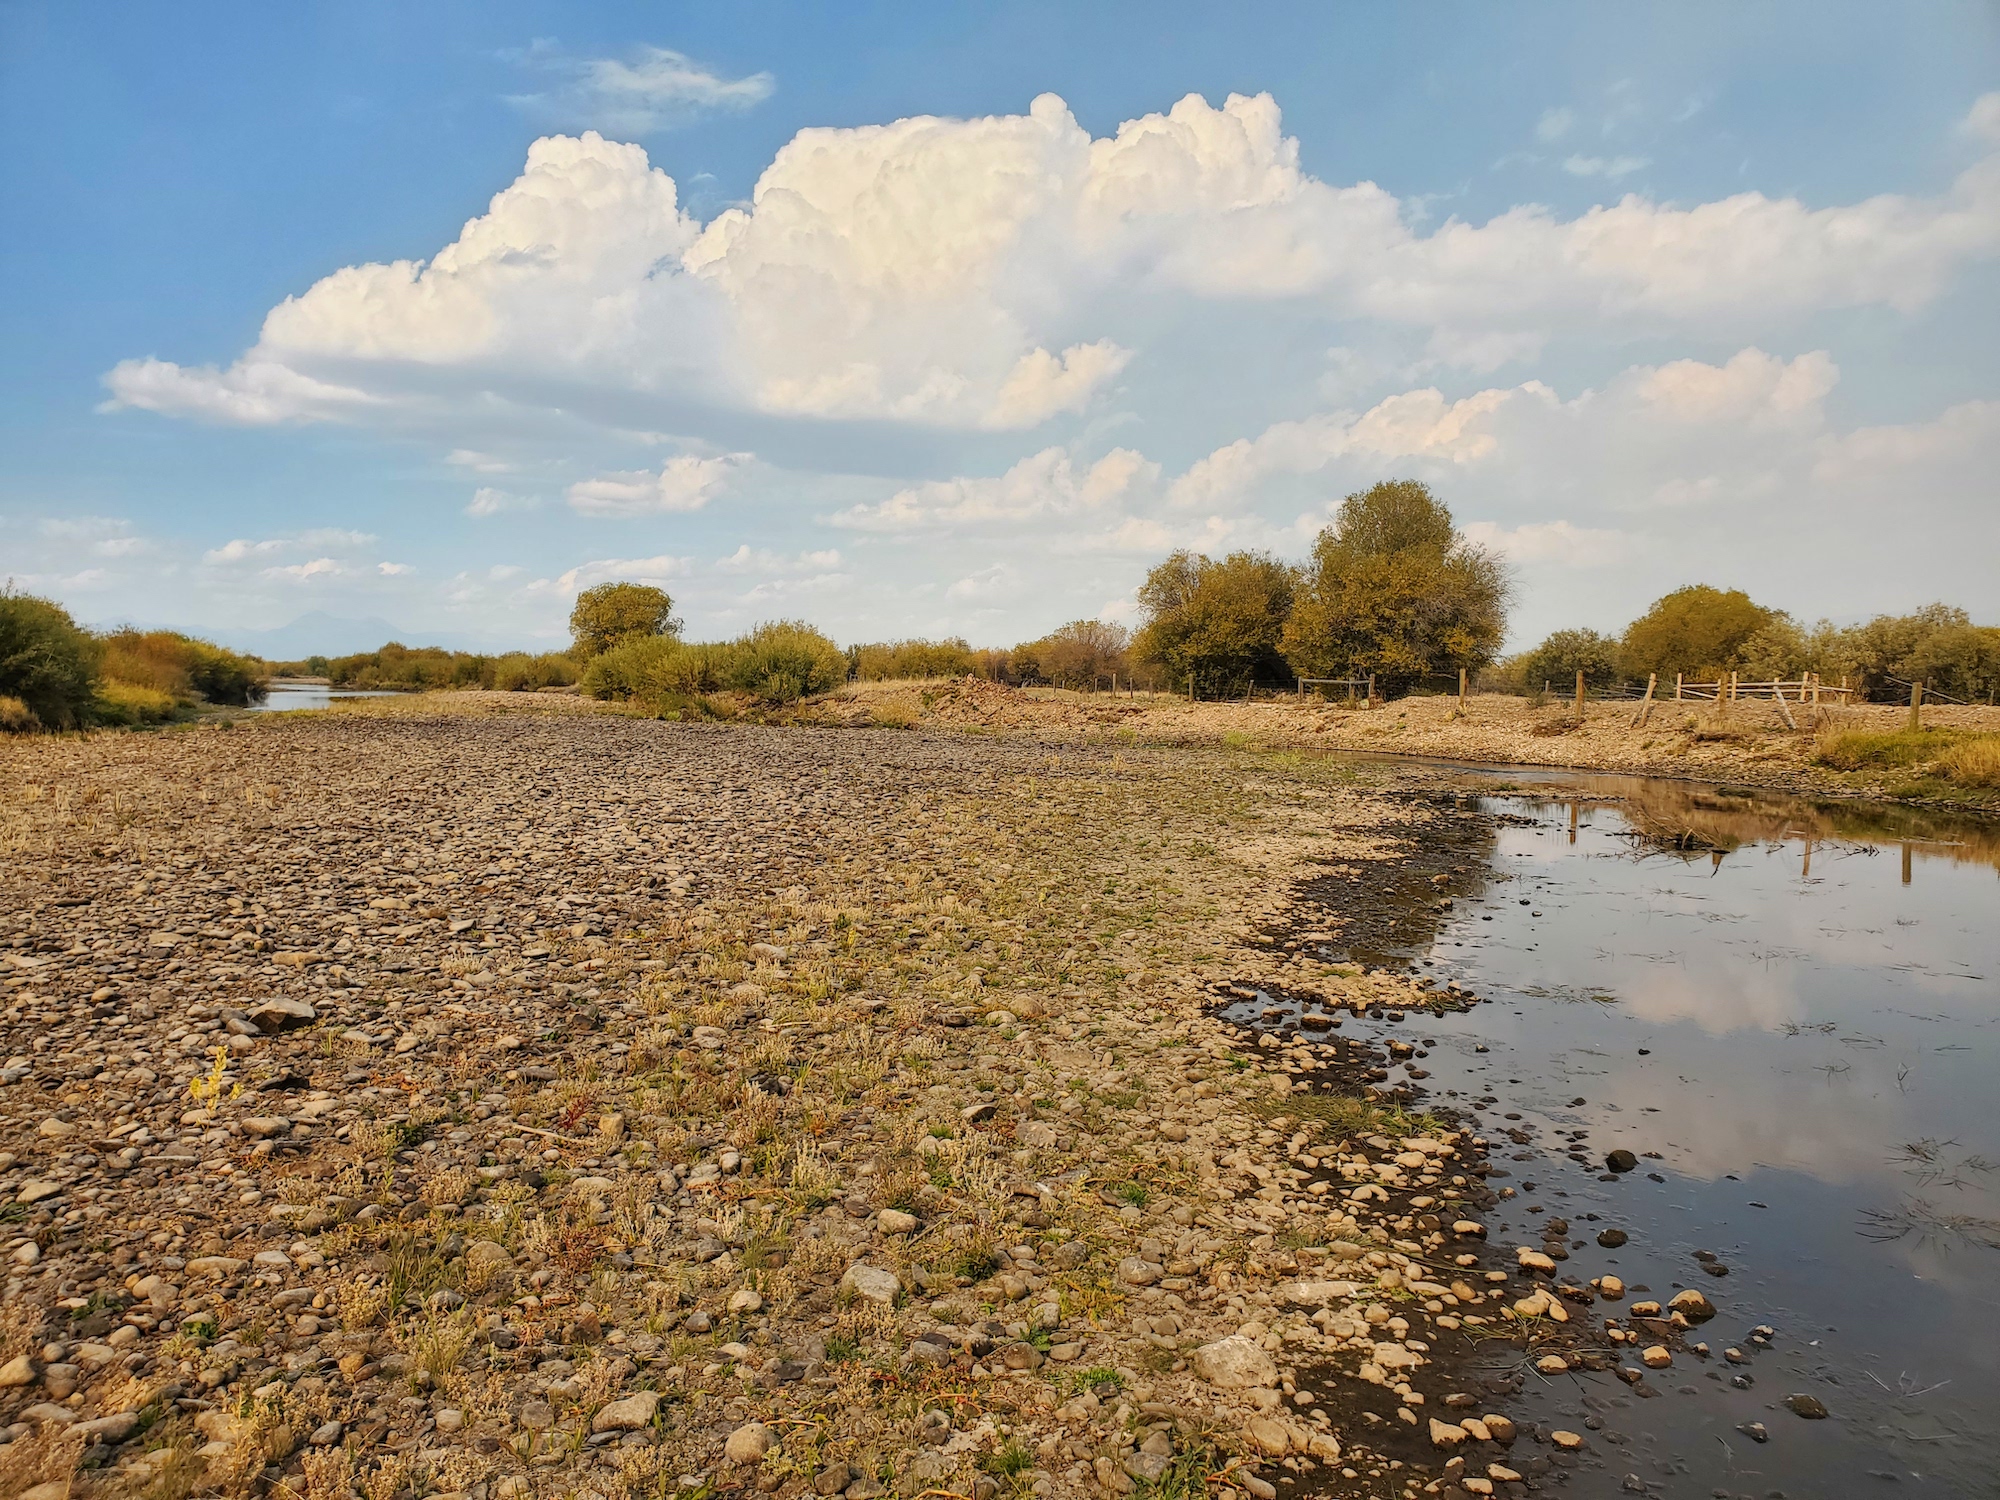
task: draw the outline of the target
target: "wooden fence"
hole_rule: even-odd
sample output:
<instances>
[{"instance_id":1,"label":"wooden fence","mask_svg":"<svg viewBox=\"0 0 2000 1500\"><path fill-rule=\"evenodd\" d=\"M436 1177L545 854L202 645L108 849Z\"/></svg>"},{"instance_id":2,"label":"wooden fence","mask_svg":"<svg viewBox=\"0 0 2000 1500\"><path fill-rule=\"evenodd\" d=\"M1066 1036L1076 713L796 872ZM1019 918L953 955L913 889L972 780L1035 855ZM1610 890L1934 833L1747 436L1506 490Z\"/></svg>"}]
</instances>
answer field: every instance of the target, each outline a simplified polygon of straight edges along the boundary
<instances>
[{"instance_id":1,"label":"wooden fence","mask_svg":"<svg viewBox=\"0 0 2000 1500\"><path fill-rule=\"evenodd\" d=\"M1844 702L1854 691L1844 684L1838 687L1825 686L1817 674L1806 673L1800 679L1748 680L1733 672L1714 682L1689 682L1681 673L1675 676L1673 702L1714 702L1719 713L1725 712L1732 703L1749 700L1770 700L1790 728L1798 729L1791 705L1809 706L1816 720L1826 701ZM1632 725L1644 726L1654 705L1658 674L1652 675Z\"/></svg>"}]
</instances>

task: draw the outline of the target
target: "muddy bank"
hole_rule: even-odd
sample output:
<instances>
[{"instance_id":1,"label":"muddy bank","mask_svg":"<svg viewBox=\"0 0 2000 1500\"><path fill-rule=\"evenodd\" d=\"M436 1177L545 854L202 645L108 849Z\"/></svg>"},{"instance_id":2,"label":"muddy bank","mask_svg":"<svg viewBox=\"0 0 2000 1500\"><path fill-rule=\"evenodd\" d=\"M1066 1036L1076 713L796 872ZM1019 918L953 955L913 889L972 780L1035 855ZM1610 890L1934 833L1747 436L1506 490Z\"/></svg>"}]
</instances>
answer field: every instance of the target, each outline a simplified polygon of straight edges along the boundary
<instances>
[{"instance_id":1,"label":"muddy bank","mask_svg":"<svg viewBox=\"0 0 2000 1500\"><path fill-rule=\"evenodd\" d=\"M1403 830L1374 861L1342 865L1297 885L1300 906L1263 935L1323 961L1377 964L1448 999L1435 1015L1385 1006L1343 1020L1349 1058L1373 1065L1351 1081L1461 1123L1490 1144L1488 1183L1518 1188L1487 1216L1512 1248L1541 1244L1569 1284L1598 1292L1586 1318L1615 1321L1615 1377L1584 1360L1551 1377L1495 1348L1492 1376L1526 1375L1508 1410L1520 1421L1562 1422L1590 1434L1595 1455L1632 1494L1839 1493L1855 1473L1926 1495L1976 1492L1997 1457L1984 1416L2000 1387L1989 1349L1958 1331L1986 1316L2000 1214L1989 1164L2000 1157L1990 1106L1993 1022L1992 881L2000 856L1988 824L1849 803L1818 804L1689 785L1508 772L1403 792ZM1654 1369L1627 1338L1652 1331L1636 1303L1665 1302L1692 1287L1719 1310ZM1260 1030L1327 1038L1326 1022L1276 987L1232 1002L1229 1015ZM1607 1274L1625 1296L1602 1296Z\"/></svg>"}]
</instances>

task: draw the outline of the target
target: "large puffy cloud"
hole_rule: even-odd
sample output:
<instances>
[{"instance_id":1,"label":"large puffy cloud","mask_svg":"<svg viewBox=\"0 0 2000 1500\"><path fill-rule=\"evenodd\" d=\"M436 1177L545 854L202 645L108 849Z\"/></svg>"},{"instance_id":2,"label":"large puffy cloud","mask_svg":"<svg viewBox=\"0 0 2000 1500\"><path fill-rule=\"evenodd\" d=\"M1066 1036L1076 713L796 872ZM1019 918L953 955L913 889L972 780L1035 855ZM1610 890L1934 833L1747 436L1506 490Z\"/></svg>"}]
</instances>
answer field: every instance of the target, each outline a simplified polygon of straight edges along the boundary
<instances>
[{"instance_id":1,"label":"large puffy cloud","mask_svg":"<svg viewBox=\"0 0 2000 1500\"><path fill-rule=\"evenodd\" d=\"M1411 208L1373 183L1333 186L1307 174L1270 96L1232 96L1218 109L1196 96L1093 140L1059 98L1041 95L1025 114L968 120L920 117L867 128L803 130L777 153L745 205L700 226L679 209L676 184L636 147L589 134L536 141L522 175L431 259L345 267L269 312L257 345L228 369L184 368L156 358L125 361L106 377L115 404L239 423L388 419L456 382L477 390L552 382L699 400L793 416L885 419L973 428L1023 428L1087 406L1135 357L1093 321L1106 288L1140 300L1293 299L1325 318L1365 318L1427 332L1435 355L1477 368L1521 357L1566 326L1619 335L1692 328L1741 334L1826 308L1876 304L1910 310L1934 298L1966 263L2000 251L2000 158L1985 156L1935 199L1888 194L1828 208L1752 192L1682 208L1633 195L1567 220L1533 204L1423 233ZM2000 107L1989 95L1967 119L1967 133L1991 145Z\"/></svg>"}]
</instances>

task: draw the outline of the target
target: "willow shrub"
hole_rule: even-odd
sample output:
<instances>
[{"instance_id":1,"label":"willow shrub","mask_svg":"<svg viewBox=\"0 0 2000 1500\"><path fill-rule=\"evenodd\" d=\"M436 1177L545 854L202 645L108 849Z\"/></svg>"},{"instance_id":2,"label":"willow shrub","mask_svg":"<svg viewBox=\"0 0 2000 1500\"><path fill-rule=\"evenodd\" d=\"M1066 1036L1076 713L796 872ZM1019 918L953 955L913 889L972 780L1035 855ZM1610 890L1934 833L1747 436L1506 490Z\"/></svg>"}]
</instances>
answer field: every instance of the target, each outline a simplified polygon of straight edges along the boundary
<instances>
[{"instance_id":1,"label":"willow shrub","mask_svg":"<svg viewBox=\"0 0 2000 1500\"><path fill-rule=\"evenodd\" d=\"M89 634L77 626L69 614L54 602L15 592L10 586L0 589L0 696L19 702L32 722L22 727L75 728L89 721L101 648ZM23 715L10 710L5 718L19 724Z\"/></svg>"},{"instance_id":2,"label":"willow shrub","mask_svg":"<svg viewBox=\"0 0 2000 1500\"><path fill-rule=\"evenodd\" d=\"M764 624L733 643L734 653L729 669L728 685L770 703L786 703L828 692L846 681L847 657L830 638L802 621L778 621Z\"/></svg>"},{"instance_id":3,"label":"willow shrub","mask_svg":"<svg viewBox=\"0 0 2000 1500\"><path fill-rule=\"evenodd\" d=\"M496 690L530 692L551 687L566 687L578 683L579 674L575 661L565 652L540 653L511 652L494 659L491 684Z\"/></svg>"}]
</instances>

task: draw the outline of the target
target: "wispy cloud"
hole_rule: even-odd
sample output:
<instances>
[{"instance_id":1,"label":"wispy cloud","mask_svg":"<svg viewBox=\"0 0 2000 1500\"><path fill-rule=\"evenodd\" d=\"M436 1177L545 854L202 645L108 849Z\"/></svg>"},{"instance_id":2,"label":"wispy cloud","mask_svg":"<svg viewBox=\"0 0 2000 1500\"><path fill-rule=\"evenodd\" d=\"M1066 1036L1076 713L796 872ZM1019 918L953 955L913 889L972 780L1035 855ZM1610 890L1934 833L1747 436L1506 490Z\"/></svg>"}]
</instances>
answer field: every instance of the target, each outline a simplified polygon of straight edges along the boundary
<instances>
[{"instance_id":1,"label":"wispy cloud","mask_svg":"<svg viewBox=\"0 0 2000 1500\"><path fill-rule=\"evenodd\" d=\"M537 497L520 495L489 486L482 486L476 490L464 510L465 515L477 518L484 518L508 512L531 510L537 508L540 502Z\"/></svg>"},{"instance_id":2,"label":"wispy cloud","mask_svg":"<svg viewBox=\"0 0 2000 1500\"><path fill-rule=\"evenodd\" d=\"M1574 112L1565 106L1546 110L1541 117L1536 128L1537 137L1544 142L1551 142L1560 138L1568 132L1574 123Z\"/></svg>"},{"instance_id":3,"label":"wispy cloud","mask_svg":"<svg viewBox=\"0 0 2000 1500\"><path fill-rule=\"evenodd\" d=\"M1650 158L1625 155L1602 157L1573 155L1564 161L1563 169L1572 175L1582 177L1598 176L1615 180L1650 165Z\"/></svg>"},{"instance_id":4,"label":"wispy cloud","mask_svg":"<svg viewBox=\"0 0 2000 1500\"><path fill-rule=\"evenodd\" d=\"M593 126L621 135L643 135L682 124L703 113L749 109L772 95L776 82L768 70L732 79L674 49L642 45L622 58L575 57L552 42L540 41L508 56L520 65L553 75L559 82L549 90L508 96L508 102L528 112L572 124Z\"/></svg>"}]
</instances>

